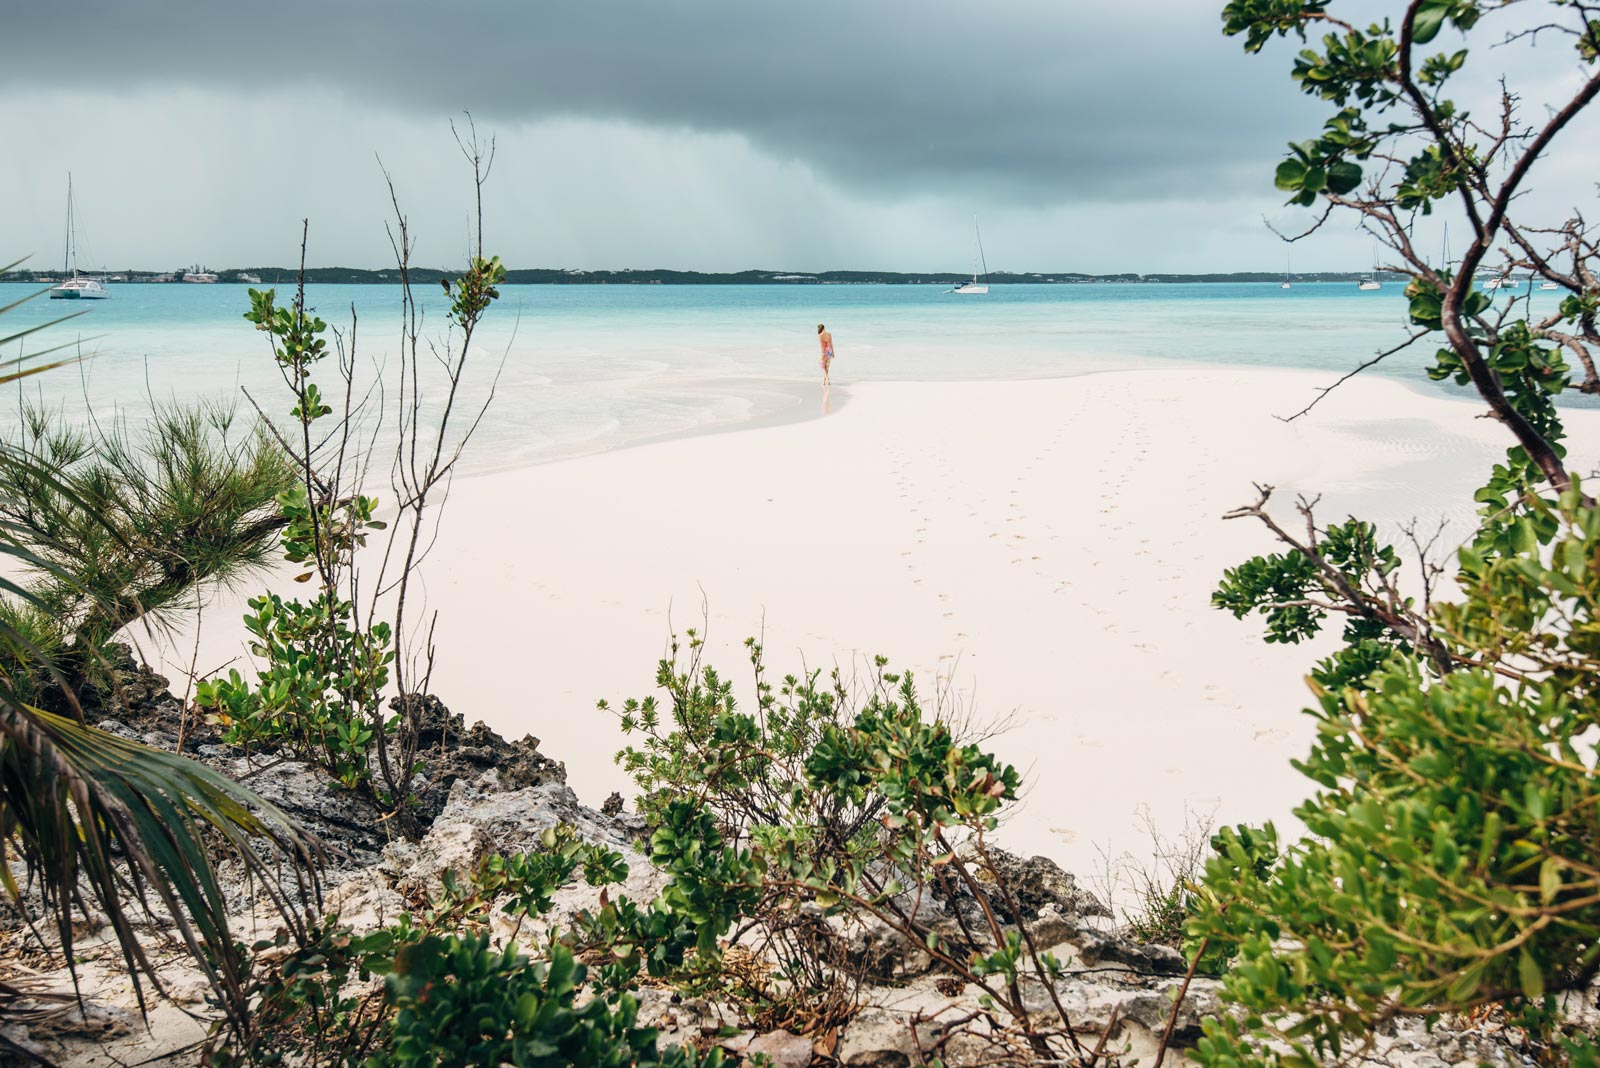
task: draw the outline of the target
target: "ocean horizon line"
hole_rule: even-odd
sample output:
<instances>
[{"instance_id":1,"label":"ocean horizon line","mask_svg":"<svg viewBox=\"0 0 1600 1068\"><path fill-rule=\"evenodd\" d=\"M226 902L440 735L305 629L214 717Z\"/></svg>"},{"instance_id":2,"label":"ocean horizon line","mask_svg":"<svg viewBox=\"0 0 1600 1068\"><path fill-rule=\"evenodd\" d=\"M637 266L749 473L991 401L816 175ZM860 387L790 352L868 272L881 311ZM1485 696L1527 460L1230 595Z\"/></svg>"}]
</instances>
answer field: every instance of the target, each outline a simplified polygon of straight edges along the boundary
<instances>
[{"instance_id":1,"label":"ocean horizon line","mask_svg":"<svg viewBox=\"0 0 1600 1068\"><path fill-rule=\"evenodd\" d=\"M913 272L862 270L801 271L756 269L716 272L653 268L586 269L572 268L508 268L506 285L660 284L667 285L953 285L974 277L970 273L933 271ZM1353 282L1375 274L1369 271L1295 271L1106 273L994 271L982 276L989 284L1004 285L1159 284L1217 284ZM170 283L281 284L299 279L302 270L288 267L243 267L212 270L191 268L165 271L136 268L80 268L78 273L128 284ZM402 273L396 268L363 268L331 266L304 268L305 281L316 284L399 284ZM68 273L52 269L19 269L0 274L0 282L23 283L55 281ZM430 284L459 275L459 270L413 267L406 272L413 283ZM1380 270L1374 276L1386 280L1402 276Z\"/></svg>"}]
</instances>

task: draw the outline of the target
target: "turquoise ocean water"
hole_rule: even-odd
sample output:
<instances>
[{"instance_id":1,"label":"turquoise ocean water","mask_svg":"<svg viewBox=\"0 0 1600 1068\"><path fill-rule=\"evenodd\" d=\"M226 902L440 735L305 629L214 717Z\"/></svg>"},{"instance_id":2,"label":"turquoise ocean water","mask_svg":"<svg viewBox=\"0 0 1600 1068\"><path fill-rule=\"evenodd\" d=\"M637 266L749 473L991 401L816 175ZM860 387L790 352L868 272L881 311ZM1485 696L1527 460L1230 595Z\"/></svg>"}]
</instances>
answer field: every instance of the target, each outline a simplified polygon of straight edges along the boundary
<instances>
[{"instance_id":1,"label":"turquoise ocean water","mask_svg":"<svg viewBox=\"0 0 1600 1068\"><path fill-rule=\"evenodd\" d=\"M1307 284L1283 291L1275 284L995 286L987 296L955 296L933 286L506 286L479 336L467 400L482 401L498 367L494 404L464 465L469 471L514 467L673 435L818 414L815 329L825 321L836 338L835 381L1032 379L1128 368L1255 366L1341 372L1406 337L1404 287L1391 282L1378 292L1359 292L1352 283ZM249 305L244 285L112 285L110 300L78 304L39 298L5 315L6 332L76 310L88 313L26 340L34 349L80 338L93 360L31 380L23 388L84 415L138 418L154 398L237 397L242 386L269 408L288 408L264 339L241 316ZM399 294L395 287L324 285L308 289L308 302L330 323L348 330L352 306L357 314L356 356L363 373L397 358ZM1374 370L1420 382L1433 347L1420 344ZM424 332L441 339L446 325L437 288L418 287L425 308ZM0 306L38 287L0 283ZM1529 300L1553 307L1559 294L1535 292ZM835 391L834 404L848 403L848 389Z\"/></svg>"}]
</instances>

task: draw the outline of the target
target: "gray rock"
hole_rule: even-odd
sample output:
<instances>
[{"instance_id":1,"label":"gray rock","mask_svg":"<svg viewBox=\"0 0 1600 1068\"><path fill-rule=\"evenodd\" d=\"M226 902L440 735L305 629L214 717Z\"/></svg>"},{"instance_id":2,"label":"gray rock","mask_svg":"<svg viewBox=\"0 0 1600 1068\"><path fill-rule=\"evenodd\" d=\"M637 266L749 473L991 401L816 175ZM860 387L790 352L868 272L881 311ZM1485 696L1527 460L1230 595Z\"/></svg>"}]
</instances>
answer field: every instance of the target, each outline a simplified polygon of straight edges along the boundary
<instances>
[{"instance_id":1,"label":"gray rock","mask_svg":"<svg viewBox=\"0 0 1600 1068\"><path fill-rule=\"evenodd\" d=\"M903 1068L922 1061L918 1051L918 1039L925 1050L936 1040L941 1029L935 1023L919 1022L914 1035L912 1021L907 1017L884 1008L869 1007L862 1010L847 1024L833 1053L837 1061L846 1068Z\"/></svg>"},{"instance_id":2,"label":"gray rock","mask_svg":"<svg viewBox=\"0 0 1600 1068\"><path fill-rule=\"evenodd\" d=\"M1187 969L1187 962L1179 951L1168 946L1157 944L1142 944L1110 934L1081 930L1071 939L1081 964L1092 967L1108 964L1122 965L1137 973L1152 975L1182 975Z\"/></svg>"},{"instance_id":3,"label":"gray rock","mask_svg":"<svg viewBox=\"0 0 1600 1068\"><path fill-rule=\"evenodd\" d=\"M843 943L842 948L852 969L859 969L867 978L881 982L900 982L926 974L935 968L935 960L922 943L910 939L875 917L865 915L849 920L838 919L832 923Z\"/></svg>"},{"instance_id":4,"label":"gray rock","mask_svg":"<svg viewBox=\"0 0 1600 1068\"><path fill-rule=\"evenodd\" d=\"M1101 1035L1111 1028L1115 1036L1131 1023L1157 1039L1165 1030L1181 980L1169 978L1146 984L1085 981L1084 977L1073 977L1058 984L1057 995L1076 1029ZM1218 993L1221 984L1214 980L1198 978L1191 983L1175 1020L1174 1037L1176 1046L1183 1046L1199 1037L1202 1020L1221 1011ZM1034 988L1025 991L1025 1006L1032 1012L1053 1014L1053 1007L1044 991Z\"/></svg>"},{"instance_id":5,"label":"gray rock","mask_svg":"<svg viewBox=\"0 0 1600 1068\"><path fill-rule=\"evenodd\" d=\"M324 773L308 764L290 760L253 766L241 758L220 762L220 770L236 778L322 841L331 859L330 871L337 873L357 870L374 864L389 841L388 823L381 819L381 814L350 791L336 788Z\"/></svg>"},{"instance_id":6,"label":"gray rock","mask_svg":"<svg viewBox=\"0 0 1600 1068\"><path fill-rule=\"evenodd\" d=\"M756 1036L745 1048L746 1055L763 1055L770 1059L772 1068L807 1068L812 1058L812 1043L810 1039L784 1030L780 1030Z\"/></svg>"},{"instance_id":7,"label":"gray rock","mask_svg":"<svg viewBox=\"0 0 1600 1068\"><path fill-rule=\"evenodd\" d=\"M486 773L493 772L498 789L511 790L567 781L564 765L539 753L540 740L530 735L511 743L479 721L466 729L462 715L452 713L438 698L430 694L414 694L392 699L389 706L399 714L409 710L416 715L418 756L424 766L423 785L417 796L417 811L424 824L431 823L445 808L457 782L464 781L484 785Z\"/></svg>"},{"instance_id":8,"label":"gray rock","mask_svg":"<svg viewBox=\"0 0 1600 1068\"><path fill-rule=\"evenodd\" d=\"M989 850L996 874L1016 901L1024 919L1034 919L1053 905L1056 914L1067 920L1091 916L1111 916L1110 910L1091 893L1078 885L1075 877L1048 858L1039 856L1025 858L991 846ZM1004 909L1004 895L996 894L995 906ZM1019 917L1006 915L1005 920L1014 923Z\"/></svg>"},{"instance_id":9,"label":"gray rock","mask_svg":"<svg viewBox=\"0 0 1600 1068\"><path fill-rule=\"evenodd\" d=\"M381 867L394 877L401 891L437 892L444 872L471 873L487 855L542 851L542 834L551 827L570 824L584 839L616 849L630 859L630 879L625 894L648 902L659 887L659 877L641 857L635 863L632 844L613 822L579 804L573 791L562 782L550 782L502 792L496 772L490 770L472 781L458 780L428 833L417 843L395 842L385 851Z\"/></svg>"}]
</instances>

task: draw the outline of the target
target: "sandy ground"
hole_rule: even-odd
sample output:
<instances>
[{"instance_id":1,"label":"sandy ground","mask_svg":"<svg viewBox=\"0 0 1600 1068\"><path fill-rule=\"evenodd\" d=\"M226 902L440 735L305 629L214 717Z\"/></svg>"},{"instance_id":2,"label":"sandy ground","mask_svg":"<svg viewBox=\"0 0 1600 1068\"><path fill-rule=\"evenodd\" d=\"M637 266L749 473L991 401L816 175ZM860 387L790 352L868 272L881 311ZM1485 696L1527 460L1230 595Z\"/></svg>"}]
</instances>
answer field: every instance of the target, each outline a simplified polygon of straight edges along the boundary
<instances>
[{"instance_id":1,"label":"sandy ground","mask_svg":"<svg viewBox=\"0 0 1600 1068\"><path fill-rule=\"evenodd\" d=\"M1287 424L1274 417L1301 408L1327 376L1251 369L1184 372L1131 371L1036 382L836 386L831 413L803 423L671 441L457 482L425 580L429 610L438 610L435 691L454 709L512 736L531 733L568 766L574 788L591 804L628 785L611 760L623 738L595 700L647 696L670 631L709 625L709 660L744 681L743 638L762 634L775 676L808 666L862 671L879 652L983 719L1011 721L992 745L1027 774L1028 797L1001 839L1089 876L1103 865L1101 852L1149 854L1138 810L1174 836L1191 813L1225 822L1284 819L1308 787L1288 764L1310 741L1303 676L1315 651L1263 645L1258 624L1236 622L1207 603L1223 569L1273 545L1259 525L1220 517L1254 498L1252 481L1277 484L1279 509L1291 518L1294 492L1323 493L1319 515L1332 522L1352 513L1390 523L1470 517L1470 495L1507 439L1475 406L1374 377L1346 384L1308 418ZM231 606L208 611L201 664L221 662L241 645ZM1571 415L1577 458L1600 456L1597 412Z\"/></svg>"}]
</instances>

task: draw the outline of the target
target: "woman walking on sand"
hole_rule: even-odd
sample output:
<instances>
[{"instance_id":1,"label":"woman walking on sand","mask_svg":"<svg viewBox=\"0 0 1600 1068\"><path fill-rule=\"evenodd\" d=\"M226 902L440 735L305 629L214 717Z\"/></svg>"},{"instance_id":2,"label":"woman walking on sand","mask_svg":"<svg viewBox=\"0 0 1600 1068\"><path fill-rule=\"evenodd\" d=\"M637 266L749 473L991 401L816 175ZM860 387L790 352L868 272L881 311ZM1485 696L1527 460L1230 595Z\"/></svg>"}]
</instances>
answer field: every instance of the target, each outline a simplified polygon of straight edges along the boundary
<instances>
[{"instance_id":1,"label":"woman walking on sand","mask_svg":"<svg viewBox=\"0 0 1600 1068\"><path fill-rule=\"evenodd\" d=\"M827 331L824 324L818 323L817 330L821 353L819 362L823 373L823 383L825 387L831 385L830 368L835 355L831 333Z\"/></svg>"}]
</instances>

